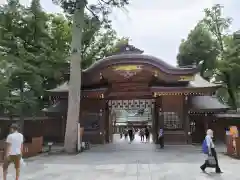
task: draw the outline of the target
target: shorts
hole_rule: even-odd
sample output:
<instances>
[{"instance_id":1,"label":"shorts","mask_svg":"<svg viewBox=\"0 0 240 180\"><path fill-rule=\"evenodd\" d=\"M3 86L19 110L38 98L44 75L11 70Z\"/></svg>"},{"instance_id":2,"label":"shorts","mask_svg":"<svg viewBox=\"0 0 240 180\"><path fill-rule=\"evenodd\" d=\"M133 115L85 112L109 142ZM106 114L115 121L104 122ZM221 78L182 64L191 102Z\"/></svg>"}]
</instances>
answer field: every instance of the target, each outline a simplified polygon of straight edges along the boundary
<instances>
[{"instance_id":1,"label":"shorts","mask_svg":"<svg viewBox=\"0 0 240 180\"><path fill-rule=\"evenodd\" d=\"M21 155L20 154L18 155L9 155L4 161L3 165L3 169L6 170L11 163L13 163L15 167L15 169L19 169L20 167Z\"/></svg>"}]
</instances>

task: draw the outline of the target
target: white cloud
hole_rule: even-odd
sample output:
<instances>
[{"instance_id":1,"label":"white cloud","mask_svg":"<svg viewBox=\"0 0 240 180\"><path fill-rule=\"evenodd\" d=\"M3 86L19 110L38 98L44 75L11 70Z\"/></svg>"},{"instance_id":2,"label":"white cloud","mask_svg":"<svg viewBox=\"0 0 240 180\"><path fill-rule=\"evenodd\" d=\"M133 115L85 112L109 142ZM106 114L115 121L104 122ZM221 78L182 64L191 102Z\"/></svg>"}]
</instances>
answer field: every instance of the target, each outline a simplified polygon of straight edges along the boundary
<instances>
[{"instance_id":1,"label":"white cloud","mask_svg":"<svg viewBox=\"0 0 240 180\"><path fill-rule=\"evenodd\" d=\"M181 39L185 38L189 32L203 16L203 9L209 7L217 3L224 5L225 14L234 18L233 26L232 29L238 29L240 25L239 12L238 7L239 9L240 4L238 0L188 0L153 0L149 1L145 0L132 0L130 5L126 8L128 12L121 10L115 10L111 16L113 22L113 26L117 31L120 36L130 37L133 45L144 50L148 54L156 56L172 64L176 64L176 56ZM41 0L44 9L51 12L59 12L61 8L53 5L51 0ZM19 0L26 4L29 4L30 0ZM89 0L91 3L97 0Z\"/></svg>"}]
</instances>

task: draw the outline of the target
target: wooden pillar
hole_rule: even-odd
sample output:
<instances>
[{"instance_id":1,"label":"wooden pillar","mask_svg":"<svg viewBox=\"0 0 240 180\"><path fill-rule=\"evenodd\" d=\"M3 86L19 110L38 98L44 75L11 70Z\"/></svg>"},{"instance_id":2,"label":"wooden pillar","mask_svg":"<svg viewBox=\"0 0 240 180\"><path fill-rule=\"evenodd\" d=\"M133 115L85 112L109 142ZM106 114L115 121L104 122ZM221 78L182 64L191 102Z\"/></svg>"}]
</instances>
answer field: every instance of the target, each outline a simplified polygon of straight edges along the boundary
<instances>
[{"instance_id":1,"label":"wooden pillar","mask_svg":"<svg viewBox=\"0 0 240 180\"><path fill-rule=\"evenodd\" d=\"M156 144L157 142L158 132L161 126L162 129L163 128L164 128L163 114L161 113L162 111L162 98L160 97L156 97L155 102L154 110L153 114L154 116L153 135L153 139Z\"/></svg>"},{"instance_id":2,"label":"wooden pillar","mask_svg":"<svg viewBox=\"0 0 240 180\"><path fill-rule=\"evenodd\" d=\"M163 101L161 95L158 99L158 117L159 115L158 122L158 126L157 132L158 134L158 130L161 128L164 129L164 118L163 111L164 113L163 105Z\"/></svg>"},{"instance_id":3,"label":"wooden pillar","mask_svg":"<svg viewBox=\"0 0 240 180\"><path fill-rule=\"evenodd\" d=\"M104 141L108 143L110 143L111 139L110 138L110 132L111 130L109 124L109 113L108 102L107 104L106 100L102 100L103 102L102 101L104 108L104 132L105 130L104 137Z\"/></svg>"},{"instance_id":4,"label":"wooden pillar","mask_svg":"<svg viewBox=\"0 0 240 180\"><path fill-rule=\"evenodd\" d=\"M61 141L64 141L65 134L66 124L66 116L64 115L65 116L61 116L62 128L62 136L61 134L62 138L61 136Z\"/></svg>"},{"instance_id":5,"label":"wooden pillar","mask_svg":"<svg viewBox=\"0 0 240 180\"><path fill-rule=\"evenodd\" d=\"M204 124L205 132L206 132L208 128L209 130L209 124L207 114L206 112L203 117Z\"/></svg>"},{"instance_id":6,"label":"wooden pillar","mask_svg":"<svg viewBox=\"0 0 240 180\"><path fill-rule=\"evenodd\" d=\"M105 100L103 99L98 100L101 101L100 104L99 112L100 120L100 140L102 144L106 143L106 138L105 138L108 132L108 128L106 128L106 114L107 116L105 105Z\"/></svg>"},{"instance_id":7,"label":"wooden pillar","mask_svg":"<svg viewBox=\"0 0 240 180\"><path fill-rule=\"evenodd\" d=\"M184 95L183 98L183 104L184 102L183 109L183 125L185 133L186 139L188 144L191 144L192 143L192 139L190 133L190 128L189 113L188 115L190 104L190 97L188 95Z\"/></svg>"},{"instance_id":8,"label":"wooden pillar","mask_svg":"<svg viewBox=\"0 0 240 180\"><path fill-rule=\"evenodd\" d=\"M156 142L156 136L154 130L155 132L156 122L158 121L158 117L156 115L157 110L156 103L156 99L154 99L152 110L152 131L153 141Z\"/></svg>"}]
</instances>

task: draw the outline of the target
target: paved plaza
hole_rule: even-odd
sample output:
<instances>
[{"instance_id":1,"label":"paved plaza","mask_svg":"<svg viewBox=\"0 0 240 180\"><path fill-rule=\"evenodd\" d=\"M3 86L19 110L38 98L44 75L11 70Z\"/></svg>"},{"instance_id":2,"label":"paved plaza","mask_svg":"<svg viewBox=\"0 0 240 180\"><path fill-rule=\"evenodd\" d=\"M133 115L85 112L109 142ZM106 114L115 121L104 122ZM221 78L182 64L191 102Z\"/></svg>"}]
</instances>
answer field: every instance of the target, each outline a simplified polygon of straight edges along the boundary
<instances>
[{"instance_id":1,"label":"paved plaza","mask_svg":"<svg viewBox=\"0 0 240 180\"><path fill-rule=\"evenodd\" d=\"M22 170L22 175L20 180L91 180L172 180L206 180L210 179L223 180L240 180L239 169L240 165L240 161L232 159L219 153L220 165L224 173L220 175L214 173L213 169L208 169L206 173L202 173L199 168L204 159L203 155L200 153L200 149L192 146L168 146L163 150L158 149L154 144L140 143L139 137L136 137L136 140L131 144L124 140L118 139L116 143L105 145L101 145L94 147L90 150L77 155L43 155L26 160L27 165ZM9 172L8 180L14 180L14 170L11 165Z\"/></svg>"}]
</instances>

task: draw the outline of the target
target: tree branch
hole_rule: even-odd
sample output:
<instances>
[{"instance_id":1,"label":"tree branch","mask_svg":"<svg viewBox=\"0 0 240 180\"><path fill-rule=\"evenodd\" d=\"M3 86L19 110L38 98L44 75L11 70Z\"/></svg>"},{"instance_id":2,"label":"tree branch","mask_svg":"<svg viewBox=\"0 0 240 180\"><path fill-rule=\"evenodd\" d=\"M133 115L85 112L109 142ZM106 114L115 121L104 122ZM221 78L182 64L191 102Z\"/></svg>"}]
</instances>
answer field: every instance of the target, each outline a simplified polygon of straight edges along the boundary
<instances>
[{"instance_id":1,"label":"tree branch","mask_svg":"<svg viewBox=\"0 0 240 180\"><path fill-rule=\"evenodd\" d=\"M90 13L99 21L100 21L99 17L91 10L91 7L90 9L87 5L86 7L87 11L88 9Z\"/></svg>"},{"instance_id":2,"label":"tree branch","mask_svg":"<svg viewBox=\"0 0 240 180\"><path fill-rule=\"evenodd\" d=\"M108 5L112 3L110 2L114 2L114 0L110 0L106 2L107 1L101 0L99 0Z\"/></svg>"}]
</instances>

